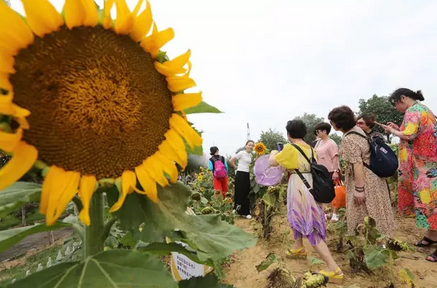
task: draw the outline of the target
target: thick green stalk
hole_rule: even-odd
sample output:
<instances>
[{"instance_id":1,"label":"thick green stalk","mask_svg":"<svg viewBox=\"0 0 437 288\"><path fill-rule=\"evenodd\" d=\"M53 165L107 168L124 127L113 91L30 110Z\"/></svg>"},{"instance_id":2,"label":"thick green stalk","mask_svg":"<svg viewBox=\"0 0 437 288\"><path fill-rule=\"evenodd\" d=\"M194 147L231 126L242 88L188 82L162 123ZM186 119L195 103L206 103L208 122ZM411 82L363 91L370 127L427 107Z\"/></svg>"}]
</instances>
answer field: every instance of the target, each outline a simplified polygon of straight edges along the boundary
<instances>
[{"instance_id":1,"label":"thick green stalk","mask_svg":"<svg viewBox=\"0 0 437 288\"><path fill-rule=\"evenodd\" d=\"M85 231L84 252L84 258L91 256L103 251L104 247L104 242L103 235L105 227L104 218L104 200L102 191L97 190L94 194L91 201L90 206L90 213L91 225L86 227Z\"/></svg>"}]
</instances>

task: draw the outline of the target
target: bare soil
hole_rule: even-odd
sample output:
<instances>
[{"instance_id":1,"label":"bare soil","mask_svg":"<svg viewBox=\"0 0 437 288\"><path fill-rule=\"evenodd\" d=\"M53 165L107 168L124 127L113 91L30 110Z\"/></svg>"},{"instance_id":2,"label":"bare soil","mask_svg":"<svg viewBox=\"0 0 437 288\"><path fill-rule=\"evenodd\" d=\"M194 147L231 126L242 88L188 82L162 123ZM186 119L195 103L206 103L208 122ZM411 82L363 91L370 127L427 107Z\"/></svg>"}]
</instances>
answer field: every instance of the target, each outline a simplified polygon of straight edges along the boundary
<instances>
[{"instance_id":1,"label":"bare soil","mask_svg":"<svg viewBox=\"0 0 437 288\"><path fill-rule=\"evenodd\" d=\"M226 277L225 282L233 285L237 288L265 288L267 283L267 277L271 271L275 266L273 265L265 271L258 273L255 266L262 262L269 253L274 253L282 258L286 266L296 278L302 275L311 268L307 260L292 260L285 258L285 251L292 242L292 234L285 216L275 216L273 223L273 231L270 239L267 241L260 239L256 246L236 253L233 258L234 261L225 268ZM433 251L427 250L412 252L402 252L399 259L395 260L395 275L399 270L407 268L415 275L415 287L422 287L426 288L437 287L437 264L425 261L425 256ZM364 273L356 274L352 274L349 265L349 261L344 254L340 254L333 252L333 255L345 274L345 280L343 285L328 284L328 288L384 288L389 282L389 277L390 273L388 268L379 269L370 275ZM415 227L415 219L396 219L397 227L395 234L395 238L412 243L420 239L423 235L423 230L419 229ZM236 225L247 232L259 235L261 228L256 220L236 219ZM308 252L314 257L320 258L305 239L305 245ZM408 287L407 284L401 283L400 280L396 279L395 287ZM329 246L332 235L328 235L327 242ZM324 267L312 267L312 270L317 270Z\"/></svg>"}]
</instances>

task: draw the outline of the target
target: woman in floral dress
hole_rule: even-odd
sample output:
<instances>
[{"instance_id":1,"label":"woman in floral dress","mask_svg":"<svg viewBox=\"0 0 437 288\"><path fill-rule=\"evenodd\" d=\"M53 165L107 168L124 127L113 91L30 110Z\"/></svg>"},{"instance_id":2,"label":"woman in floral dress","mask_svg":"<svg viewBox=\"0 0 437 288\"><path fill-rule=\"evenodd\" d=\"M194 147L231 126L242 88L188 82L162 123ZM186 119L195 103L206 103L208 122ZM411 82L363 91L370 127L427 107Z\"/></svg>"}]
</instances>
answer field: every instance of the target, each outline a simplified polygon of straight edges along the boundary
<instances>
[{"instance_id":1,"label":"woman in floral dress","mask_svg":"<svg viewBox=\"0 0 437 288\"><path fill-rule=\"evenodd\" d=\"M356 126L355 116L352 110L346 106L341 106L333 109L330 113L328 117L334 129L343 133L342 143L339 152L342 159L346 162L345 177L345 185L347 193L346 211L347 217L348 235L354 235L358 225L363 223L366 216L373 218L376 222L377 229L384 235L392 238L395 225L394 216L389 195L389 191L385 179L379 177L369 169L364 166L364 163L369 164L370 158L370 147L365 132L360 128Z\"/></svg>"},{"instance_id":2,"label":"woman in floral dress","mask_svg":"<svg viewBox=\"0 0 437 288\"><path fill-rule=\"evenodd\" d=\"M419 247L426 247L437 243L437 128L437 123L434 113L427 107L419 102L425 99L420 91L416 92L405 88L400 88L392 93L389 100L396 108L399 111L405 114L401 128L392 123L385 127L388 132L392 133L401 139L399 154L400 166L399 170L398 191L398 207L400 213L407 216L415 215L416 219L416 225L427 230L426 236L420 241L415 244ZM427 261L437 262L437 249L434 253L427 257Z\"/></svg>"}]
</instances>

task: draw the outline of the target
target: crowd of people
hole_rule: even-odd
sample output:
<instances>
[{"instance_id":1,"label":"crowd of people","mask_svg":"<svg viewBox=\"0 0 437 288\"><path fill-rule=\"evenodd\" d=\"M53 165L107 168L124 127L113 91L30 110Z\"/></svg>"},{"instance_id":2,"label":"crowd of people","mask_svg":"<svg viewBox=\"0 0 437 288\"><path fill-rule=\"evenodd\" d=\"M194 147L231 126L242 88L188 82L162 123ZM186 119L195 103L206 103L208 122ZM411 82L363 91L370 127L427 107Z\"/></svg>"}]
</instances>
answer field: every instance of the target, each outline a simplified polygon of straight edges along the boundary
<instances>
[{"instance_id":1,"label":"crowd of people","mask_svg":"<svg viewBox=\"0 0 437 288\"><path fill-rule=\"evenodd\" d=\"M307 256L303 243L303 237L307 239L326 264L326 269L319 272L329 277L330 281L340 283L343 279L343 272L334 260L326 244L326 217L322 204L315 201L313 194L296 172L300 173L311 186L313 181L308 158L314 157L318 164L325 166L334 182L342 177L340 173L339 158L346 163L343 172L346 193L346 216L349 235L353 235L357 226L368 216L376 221L377 229L386 236L392 237L396 226L390 198L390 191L387 179L378 176L368 167L371 154L369 140L377 136L384 141L389 141L382 133L376 131L376 125L380 126L386 133L400 138L399 150L398 185L398 209L400 214L416 218L417 226L426 229L424 237L414 245L421 247L426 247L437 243L437 123L435 115L429 108L421 103L425 98L420 91L415 92L409 89L403 88L395 90L388 99L393 106L405 116L400 127L394 123L378 123L375 115L369 113L356 116L348 106L336 107L329 112L328 118L331 123L319 123L315 129L317 139L315 143L307 143L303 140L307 133L307 126L300 120L287 121L286 128L289 143L280 151L275 150L270 152L270 166L281 166L290 173L287 191L287 218L294 235L295 242L286 253L290 257L302 258ZM247 141L245 148L230 159L229 164L236 170L235 193L235 207L240 215L251 218L248 196L250 189L249 167L253 160L252 153L255 142ZM329 136L331 128L343 134L340 148ZM226 159L213 156L210 166L214 170L214 161L222 161L226 165ZM437 250L425 259L431 262L437 262ZM335 208L330 221L339 221L337 212ZM213 147L210 154L215 155L219 150ZM224 186L214 185L220 189Z\"/></svg>"}]
</instances>

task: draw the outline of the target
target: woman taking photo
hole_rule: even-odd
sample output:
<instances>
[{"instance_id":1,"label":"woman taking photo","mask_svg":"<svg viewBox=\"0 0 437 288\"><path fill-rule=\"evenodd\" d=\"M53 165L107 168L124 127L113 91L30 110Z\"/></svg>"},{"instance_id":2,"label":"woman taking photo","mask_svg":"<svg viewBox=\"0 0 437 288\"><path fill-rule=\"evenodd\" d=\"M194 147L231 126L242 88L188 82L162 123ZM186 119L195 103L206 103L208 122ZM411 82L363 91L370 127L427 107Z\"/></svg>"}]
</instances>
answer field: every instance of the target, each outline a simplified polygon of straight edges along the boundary
<instances>
[{"instance_id":1,"label":"woman taking photo","mask_svg":"<svg viewBox=\"0 0 437 288\"><path fill-rule=\"evenodd\" d=\"M214 190L220 191L224 199L225 195L228 190L228 167L227 162L223 156L219 155L219 151L218 147L214 146L210 148L210 153L211 157L208 163L208 169L212 171L213 175L213 180Z\"/></svg>"},{"instance_id":2,"label":"woman taking photo","mask_svg":"<svg viewBox=\"0 0 437 288\"><path fill-rule=\"evenodd\" d=\"M347 217L348 235L355 235L355 230L358 225L363 223L366 216L369 216L376 221L377 228L385 236L392 237L395 224L388 188L385 179L379 177L363 165L363 163L369 164L370 156L370 147L365 132L360 128L356 126L355 116L352 110L346 106L342 106L333 109L329 114L328 118L331 122L334 129L343 133L342 144L339 151L340 156L346 162L345 177L345 185L347 193L346 210Z\"/></svg>"},{"instance_id":3,"label":"woman taking photo","mask_svg":"<svg viewBox=\"0 0 437 288\"><path fill-rule=\"evenodd\" d=\"M339 170L338 151L338 147L336 143L329 137L331 130L331 125L327 123L318 123L315 128L315 133L319 140L314 147L317 155L318 160L318 164L325 166L330 173L332 178L334 181L339 179ZM338 208L334 208L334 211L331 220L333 222L338 222L339 218L337 212L338 214Z\"/></svg>"},{"instance_id":4,"label":"woman taking photo","mask_svg":"<svg viewBox=\"0 0 437 288\"><path fill-rule=\"evenodd\" d=\"M250 210L249 194L250 190L250 165L252 162L252 153L254 146L254 141L248 140L245 145L245 150L238 152L235 156L231 158L229 162L233 168L237 170L235 178L235 184L234 209L237 210L238 214L242 216L246 216L247 219L251 219ZM236 166L235 161L238 160L238 166Z\"/></svg>"},{"instance_id":5,"label":"woman taking photo","mask_svg":"<svg viewBox=\"0 0 437 288\"><path fill-rule=\"evenodd\" d=\"M294 232L294 237L295 241L291 248L287 252L287 256L294 258L306 258L307 254L303 244L303 237L307 238L310 243L326 264L327 268L319 272L329 278L330 282L341 284L343 280L344 276L341 270L333 258L325 242L326 234L326 221L324 211L322 205L316 202L312 194L295 171L296 169L300 171L311 186L313 182L310 170L310 164L301 153L305 153L308 158L311 158L314 153L312 148L303 139L307 133L307 129L303 121L299 120L288 121L286 128L288 138L292 145L286 144L281 152L273 150L270 155L270 166L276 166L280 165L289 171L291 175L288 181L287 194L287 218L290 225ZM302 152L298 151L299 148Z\"/></svg>"},{"instance_id":6,"label":"woman taking photo","mask_svg":"<svg viewBox=\"0 0 437 288\"><path fill-rule=\"evenodd\" d=\"M437 243L437 135L437 125L435 114L427 107L419 102L424 100L424 97L420 91L416 92L406 88L402 88L393 92L389 100L399 112L405 113L402 125L399 127L393 123L389 123L385 128L388 132L393 134L401 139L399 151L399 158L400 162L398 184L398 208L400 213L407 216L415 215L417 226L427 230L425 237L415 245L419 247L426 247ZM431 262L437 262L437 250L425 259Z\"/></svg>"}]
</instances>

